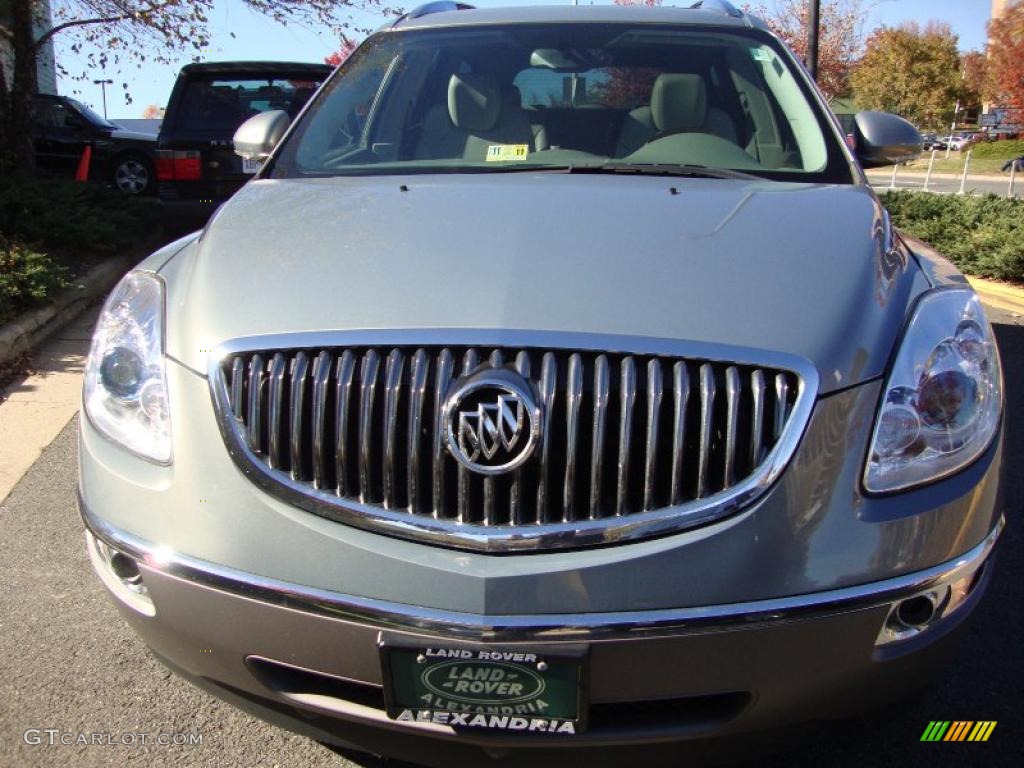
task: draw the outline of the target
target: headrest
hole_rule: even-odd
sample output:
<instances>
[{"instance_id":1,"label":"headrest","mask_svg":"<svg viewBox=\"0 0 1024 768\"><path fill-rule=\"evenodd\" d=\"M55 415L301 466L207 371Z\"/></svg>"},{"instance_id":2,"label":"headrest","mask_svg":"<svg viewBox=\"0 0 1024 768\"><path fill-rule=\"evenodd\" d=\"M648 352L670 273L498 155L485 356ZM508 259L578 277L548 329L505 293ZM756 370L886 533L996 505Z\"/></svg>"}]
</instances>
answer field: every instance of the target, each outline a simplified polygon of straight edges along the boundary
<instances>
[{"instance_id":1,"label":"headrest","mask_svg":"<svg viewBox=\"0 0 1024 768\"><path fill-rule=\"evenodd\" d=\"M706 86L702 77L695 74L670 74L666 73L658 76L653 85L651 101L651 109L652 121L659 132L678 132L695 131L703 127L707 113L707 99Z\"/></svg>"},{"instance_id":2,"label":"headrest","mask_svg":"<svg viewBox=\"0 0 1024 768\"><path fill-rule=\"evenodd\" d=\"M452 75L448 89L448 107L451 120L454 125L463 130L475 132L487 131L493 128L497 121L501 108L500 87L496 78L484 74L467 73Z\"/></svg>"}]
</instances>

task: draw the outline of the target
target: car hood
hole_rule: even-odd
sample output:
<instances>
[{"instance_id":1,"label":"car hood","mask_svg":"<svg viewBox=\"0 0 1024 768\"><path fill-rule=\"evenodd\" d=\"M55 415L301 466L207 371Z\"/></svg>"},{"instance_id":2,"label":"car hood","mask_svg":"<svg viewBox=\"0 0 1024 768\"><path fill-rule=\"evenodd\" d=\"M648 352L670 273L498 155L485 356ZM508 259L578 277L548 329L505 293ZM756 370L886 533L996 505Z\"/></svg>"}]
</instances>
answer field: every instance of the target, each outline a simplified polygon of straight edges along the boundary
<instances>
[{"instance_id":1,"label":"car hood","mask_svg":"<svg viewBox=\"0 0 1024 768\"><path fill-rule=\"evenodd\" d=\"M503 329L557 331L681 340L797 355L817 367L822 393L881 375L913 296L927 286L923 276L901 248L887 249L886 220L868 188L752 181L520 172L515 174L447 175L252 181L221 209L199 240L161 270L168 284L168 353L183 364L205 374L209 350L230 339L270 334L363 329Z\"/></svg>"},{"instance_id":2,"label":"car hood","mask_svg":"<svg viewBox=\"0 0 1024 768\"><path fill-rule=\"evenodd\" d=\"M156 134L151 134L120 128L111 131L111 138L122 140L127 140L156 143L158 138Z\"/></svg>"}]
</instances>

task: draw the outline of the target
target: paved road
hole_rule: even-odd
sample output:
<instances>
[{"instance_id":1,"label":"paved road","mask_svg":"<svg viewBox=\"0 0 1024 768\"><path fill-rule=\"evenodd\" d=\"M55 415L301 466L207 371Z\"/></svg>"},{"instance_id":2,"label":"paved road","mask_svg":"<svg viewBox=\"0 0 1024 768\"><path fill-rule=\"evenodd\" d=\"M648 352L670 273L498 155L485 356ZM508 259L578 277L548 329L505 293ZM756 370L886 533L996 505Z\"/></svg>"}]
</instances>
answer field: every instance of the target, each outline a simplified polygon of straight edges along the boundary
<instances>
[{"instance_id":1,"label":"paved road","mask_svg":"<svg viewBox=\"0 0 1024 768\"><path fill-rule=\"evenodd\" d=\"M993 180L989 177L983 178L972 178L968 176L966 191L972 194L983 194L990 193L1002 196L1007 195L1009 188L1009 174L1006 174L1005 180ZM933 177L929 183L929 191L946 194L957 193L960 188L960 178L941 178ZM897 173L896 185L897 189L922 190L925 177L921 174ZM879 192L889 190L891 181L891 173L880 174L868 172L870 184ZM1024 174L1018 173L1015 180L1015 196L1024 198Z\"/></svg>"},{"instance_id":2,"label":"paved road","mask_svg":"<svg viewBox=\"0 0 1024 768\"><path fill-rule=\"evenodd\" d=\"M89 568L82 546L81 525L74 507L75 447L73 421L47 450L0 507L0 659L0 768L42 766L210 766L218 768L353 766L351 762L314 743L243 715L168 673L150 657L139 640L126 628ZM878 766L940 768L1019 765L1024 741L1024 710L1020 706L1024 680L1024 550L1019 517L1024 504L1024 478L1018 470L1024 458L1024 320L993 311L1004 359L1010 405L1007 426L1005 505L1010 518L989 592L957 661L923 698L858 720L771 737L785 756L753 759L750 764L766 768L860 768ZM146 734L150 743L160 733L202 734L201 746L139 746L102 746L26 745L22 737L27 728L103 734ZM989 744L922 744L918 740L928 720L998 720ZM377 763L359 758L359 766Z\"/></svg>"}]
</instances>

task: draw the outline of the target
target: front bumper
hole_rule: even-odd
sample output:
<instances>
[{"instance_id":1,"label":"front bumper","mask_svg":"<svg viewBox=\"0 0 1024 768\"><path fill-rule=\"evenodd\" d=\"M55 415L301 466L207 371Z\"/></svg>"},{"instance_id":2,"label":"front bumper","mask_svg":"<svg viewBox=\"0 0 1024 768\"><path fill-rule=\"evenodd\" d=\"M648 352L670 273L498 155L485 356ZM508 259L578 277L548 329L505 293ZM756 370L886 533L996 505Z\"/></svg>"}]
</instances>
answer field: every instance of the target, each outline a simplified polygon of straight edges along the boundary
<instances>
[{"instance_id":1,"label":"front bumper","mask_svg":"<svg viewBox=\"0 0 1024 768\"><path fill-rule=\"evenodd\" d=\"M136 559L155 614L149 617L118 600L123 614L159 657L197 683L269 719L324 741L344 741L374 752L437 765L472 764L514 746L530 748L532 761L570 746L596 750L587 761L621 756L608 745L657 744L758 731L789 722L838 716L912 689L941 665L982 591L989 568L983 568L1000 529L1001 439L963 473L913 492L876 498L861 493L860 479L880 392L877 380L818 399L797 453L779 481L756 504L721 522L660 538L579 551L503 556L466 552L395 539L312 516L261 492L231 460L217 429L206 377L173 360L168 361L174 464L163 468L131 456L81 419L80 490L88 534ZM589 647L590 725L585 733L569 739L391 722L381 708L382 673L377 644L381 636L542 650L569 642ZM913 638L877 646L894 603L962 577L973 587L959 609Z\"/></svg>"},{"instance_id":2,"label":"front bumper","mask_svg":"<svg viewBox=\"0 0 1024 768\"><path fill-rule=\"evenodd\" d=\"M108 525L80 503L93 564L118 601L124 617L163 661L194 682L269 720L318 739L419 761L438 765L475 764L486 755L498 758L513 746L531 749L531 760L556 760L565 747L591 748L672 742L755 731L810 719L837 717L915 690L946 661L963 624L982 595L990 572L988 564L1003 521L978 545L960 557L930 569L866 585L778 599L698 608L582 615L487 616L435 610L344 595L255 576L174 553ZM430 723L397 723L384 714L378 643L402 638L437 646L438 639L544 652L569 642L589 647L590 728L573 738L452 728ZM957 584L967 586L958 605L919 631L900 641L880 644L880 635L900 601ZM105 572L102 552L120 552L136 561L154 610L150 616L118 592L116 578ZM424 737L436 742L428 751L423 748Z\"/></svg>"}]
</instances>

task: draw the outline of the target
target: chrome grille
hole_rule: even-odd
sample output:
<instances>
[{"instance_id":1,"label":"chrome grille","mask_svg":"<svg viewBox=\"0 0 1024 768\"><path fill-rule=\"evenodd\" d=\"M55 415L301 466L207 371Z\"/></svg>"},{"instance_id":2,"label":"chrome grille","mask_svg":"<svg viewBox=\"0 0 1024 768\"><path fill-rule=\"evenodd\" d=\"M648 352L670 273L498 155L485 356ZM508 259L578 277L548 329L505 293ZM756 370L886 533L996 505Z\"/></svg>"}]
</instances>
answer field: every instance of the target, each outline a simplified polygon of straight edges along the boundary
<instances>
[{"instance_id":1,"label":"chrome grille","mask_svg":"<svg viewBox=\"0 0 1024 768\"><path fill-rule=\"evenodd\" d=\"M234 458L268 490L317 513L363 527L385 529L396 535L481 550L532 549L603 543L689 527L726 514L760 493L775 477L794 446L779 451L782 438L809 415L809 404L801 402L802 376L789 369L704 360L699 357L510 346L362 345L229 351L210 371L224 435ZM452 383L481 366L512 368L530 383L543 414L543 428L536 449L524 465L501 476L480 476L455 461L442 441L441 410Z\"/></svg>"}]
</instances>

